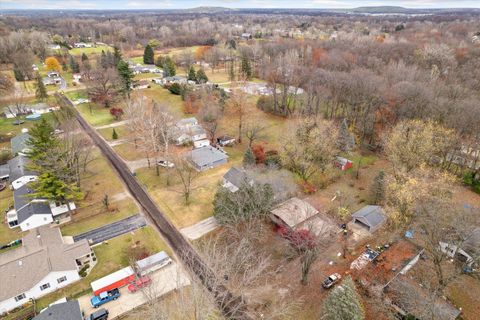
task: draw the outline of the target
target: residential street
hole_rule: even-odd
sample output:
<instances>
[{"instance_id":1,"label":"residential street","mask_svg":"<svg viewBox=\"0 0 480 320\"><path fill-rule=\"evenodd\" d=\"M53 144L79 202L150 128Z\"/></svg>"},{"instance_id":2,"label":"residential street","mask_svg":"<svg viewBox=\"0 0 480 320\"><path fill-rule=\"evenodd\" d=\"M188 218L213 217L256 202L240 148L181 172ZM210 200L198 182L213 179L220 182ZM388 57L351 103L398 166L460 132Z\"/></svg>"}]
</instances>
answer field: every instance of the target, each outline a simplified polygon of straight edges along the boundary
<instances>
[{"instance_id":1,"label":"residential street","mask_svg":"<svg viewBox=\"0 0 480 320\"><path fill-rule=\"evenodd\" d=\"M118 236L140 228L146 226L146 222L144 218L139 214L132 216L127 218L84 233L74 236L73 239L75 242L79 241L83 239L87 239L90 243L92 245L100 243Z\"/></svg>"},{"instance_id":2,"label":"residential street","mask_svg":"<svg viewBox=\"0 0 480 320\"><path fill-rule=\"evenodd\" d=\"M150 300L157 298L173 290L190 284L190 281L185 271L176 263L172 262L171 264L149 275L152 280L152 284L148 287L131 294L126 287L120 289L121 296L117 300L109 302L101 307L107 309L109 312L109 319L112 319L128 312L135 308L144 304ZM91 295L85 295L78 298L81 309L87 316L97 310L91 306L90 301Z\"/></svg>"}]
</instances>

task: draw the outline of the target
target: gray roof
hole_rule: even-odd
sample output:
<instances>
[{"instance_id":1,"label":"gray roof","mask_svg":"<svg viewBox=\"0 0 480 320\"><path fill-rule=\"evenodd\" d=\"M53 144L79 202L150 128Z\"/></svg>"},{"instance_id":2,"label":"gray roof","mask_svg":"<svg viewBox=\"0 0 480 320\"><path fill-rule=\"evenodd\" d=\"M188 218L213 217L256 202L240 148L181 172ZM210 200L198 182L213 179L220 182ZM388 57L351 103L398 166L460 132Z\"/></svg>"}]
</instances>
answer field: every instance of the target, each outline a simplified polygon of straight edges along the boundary
<instances>
[{"instance_id":1,"label":"gray roof","mask_svg":"<svg viewBox=\"0 0 480 320\"><path fill-rule=\"evenodd\" d=\"M18 156L8 161L9 175L9 181L12 182L24 176L29 175L37 175L37 173L33 171L27 169L27 166L29 162L28 158L24 156Z\"/></svg>"},{"instance_id":2,"label":"gray roof","mask_svg":"<svg viewBox=\"0 0 480 320\"><path fill-rule=\"evenodd\" d=\"M5 165L0 165L0 179L7 178L9 177L10 169L8 164L3 164Z\"/></svg>"},{"instance_id":3,"label":"gray roof","mask_svg":"<svg viewBox=\"0 0 480 320\"><path fill-rule=\"evenodd\" d=\"M64 244L61 233L58 227L43 226L31 231L23 237L22 246L18 248L6 251L0 255L0 282L2 286L2 290L0 290L0 301L16 296L27 291L37 284L51 272L73 270L79 270L75 260L91 253L91 250L86 239L70 244Z\"/></svg>"},{"instance_id":4,"label":"gray roof","mask_svg":"<svg viewBox=\"0 0 480 320\"><path fill-rule=\"evenodd\" d=\"M189 118L185 118L178 121L176 125L178 126L195 125L198 123L197 119L195 117L191 117Z\"/></svg>"},{"instance_id":5,"label":"gray roof","mask_svg":"<svg viewBox=\"0 0 480 320\"><path fill-rule=\"evenodd\" d=\"M14 205L17 215L18 223L21 223L29 218L33 215L38 214L52 214L51 209L48 201L42 201L38 200L32 201L33 200L29 195L33 193L33 190L26 185L14 191Z\"/></svg>"},{"instance_id":6,"label":"gray roof","mask_svg":"<svg viewBox=\"0 0 480 320\"><path fill-rule=\"evenodd\" d=\"M228 156L224 153L216 149L211 146L207 146L192 150L190 154L190 157L193 162L200 167L203 167L210 164L221 160L228 159Z\"/></svg>"},{"instance_id":7,"label":"gray roof","mask_svg":"<svg viewBox=\"0 0 480 320\"><path fill-rule=\"evenodd\" d=\"M247 174L243 170L233 167L232 166L223 177L226 180L238 188L240 188L244 182L245 183L247 180Z\"/></svg>"},{"instance_id":8,"label":"gray roof","mask_svg":"<svg viewBox=\"0 0 480 320\"><path fill-rule=\"evenodd\" d=\"M145 269L169 258L168 254L166 252L162 251L155 254L145 258L136 262L137 266L141 269Z\"/></svg>"},{"instance_id":9,"label":"gray roof","mask_svg":"<svg viewBox=\"0 0 480 320\"><path fill-rule=\"evenodd\" d=\"M386 220L383 210L380 206L368 205L359 210L352 215L353 218L357 218L370 227L374 227L382 223Z\"/></svg>"},{"instance_id":10,"label":"gray roof","mask_svg":"<svg viewBox=\"0 0 480 320\"><path fill-rule=\"evenodd\" d=\"M206 132L202 126L198 125L195 125L191 127L190 132L191 135L196 135L205 134Z\"/></svg>"},{"instance_id":11,"label":"gray roof","mask_svg":"<svg viewBox=\"0 0 480 320\"><path fill-rule=\"evenodd\" d=\"M11 142L12 153L15 155L16 154L23 151L23 150L27 148L27 144L26 143L30 136L28 133L22 133L12 138L10 142Z\"/></svg>"},{"instance_id":12,"label":"gray roof","mask_svg":"<svg viewBox=\"0 0 480 320\"><path fill-rule=\"evenodd\" d=\"M47 308L37 316L32 319L35 320L83 320L83 318L79 303L76 299L71 301L64 302L62 303L54 304Z\"/></svg>"}]
</instances>

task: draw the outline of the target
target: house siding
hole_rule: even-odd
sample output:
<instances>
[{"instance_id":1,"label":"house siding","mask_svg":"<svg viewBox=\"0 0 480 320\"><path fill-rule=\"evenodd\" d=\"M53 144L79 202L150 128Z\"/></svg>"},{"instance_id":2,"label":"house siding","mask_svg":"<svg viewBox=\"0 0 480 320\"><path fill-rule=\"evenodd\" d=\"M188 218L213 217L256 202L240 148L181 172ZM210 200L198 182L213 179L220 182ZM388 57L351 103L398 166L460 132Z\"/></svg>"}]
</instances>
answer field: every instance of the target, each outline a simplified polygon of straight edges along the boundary
<instances>
[{"instance_id":1,"label":"house siding","mask_svg":"<svg viewBox=\"0 0 480 320\"><path fill-rule=\"evenodd\" d=\"M36 284L30 289L24 293L26 297L19 301L15 301L15 296L0 302L0 314L11 310L23 305L28 302L30 298L36 299L47 294L57 290L79 280L80 278L77 270L69 270L65 271L61 271L51 272L44 278ZM40 288L40 286L47 283L51 284L49 288L42 291ZM58 279L65 276L67 280L59 284L57 280ZM18 293L19 296L22 293Z\"/></svg>"}]
</instances>

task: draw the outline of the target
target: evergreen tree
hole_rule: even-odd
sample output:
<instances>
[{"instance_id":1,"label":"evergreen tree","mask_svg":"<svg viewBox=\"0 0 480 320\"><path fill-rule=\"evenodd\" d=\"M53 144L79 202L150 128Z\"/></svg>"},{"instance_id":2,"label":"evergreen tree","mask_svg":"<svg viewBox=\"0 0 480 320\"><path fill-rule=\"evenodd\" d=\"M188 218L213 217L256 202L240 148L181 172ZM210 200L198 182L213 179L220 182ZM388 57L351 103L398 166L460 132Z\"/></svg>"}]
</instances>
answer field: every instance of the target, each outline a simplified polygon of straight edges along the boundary
<instances>
[{"instance_id":1,"label":"evergreen tree","mask_svg":"<svg viewBox=\"0 0 480 320\"><path fill-rule=\"evenodd\" d=\"M117 140L118 139L118 135L114 127L112 133L112 138L113 140Z\"/></svg>"},{"instance_id":2,"label":"evergreen tree","mask_svg":"<svg viewBox=\"0 0 480 320\"><path fill-rule=\"evenodd\" d=\"M377 205L381 203L384 199L385 195L385 190L386 186L385 177L384 171L380 171L376 177L375 177L372 185L370 191L371 203Z\"/></svg>"},{"instance_id":3,"label":"evergreen tree","mask_svg":"<svg viewBox=\"0 0 480 320\"><path fill-rule=\"evenodd\" d=\"M203 69L204 68L202 68L198 70L197 75L197 83L206 83L208 80L208 78L205 73Z\"/></svg>"},{"instance_id":4,"label":"evergreen tree","mask_svg":"<svg viewBox=\"0 0 480 320\"><path fill-rule=\"evenodd\" d=\"M364 310L360 300L360 296L356 291L354 283L351 277L349 275L341 284L337 286L328 294L323 303L323 314L321 318L323 320L361 320L365 319Z\"/></svg>"},{"instance_id":5,"label":"evergreen tree","mask_svg":"<svg viewBox=\"0 0 480 320\"><path fill-rule=\"evenodd\" d=\"M42 172L44 168L50 169L54 170L55 163L52 160L53 153L57 148L59 144L58 138L53 133L53 126L43 117L40 122L36 123L29 131L30 138L28 139L26 143L29 149L28 156L30 158L33 170Z\"/></svg>"},{"instance_id":6,"label":"evergreen tree","mask_svg":"<svg viewBox=\"0 0 480 320\"><path fill-rule=\"evenodd\" d=\"M155 65L158 67L163 68L165 63L165 57L160 55L160 57L159 55L155 61Z\"/></svg>"},{"instance_id":7,"label":"evergreen tree","mask_svg":"<svg viewBox=\"0 0 480 320\"><path fill-rule=\"evenodd\" d=\"M101 65L103 69L107 69L108 67L108 63L106 54L104 50L102 50L100 58L100 65Z\"/></svg>"},{"instance_id":8,"label":"evergreen tree","mask_svg":"<svg viewBox=\"0 0 480 320\"><path fill-rule=\"evenodd\" d=\"M70 64L70 68L73 74L74 73L78 73L80 72L80 68L78 63L75 58L71 55L70 56L69 62Z\"/></svg>"},{"instance_id":9,"label":"evergreen tree","mask_svg":"<svg viewBox=\"0 0 480 320\"><path fill-rule=\"evenodd\" d=\"M84 53L82 53L81 59L82 63L89 60L87 55Z\"/></svg>"},{"instance_id":10,"label":"evergreen tree","mask_svg":"<svg viewBox=\"0 0 480 320\"><path fill-rule=\"evenodd\" d=\"M235 80L235 76L234 63L232 60L230 64L229 75L229 79L230 81L234 81Z\"/></svg>"},{"instance_id":11,"label":"evergreen tree","mask_svg":"<svg viewBox=\"0 0 480 320\"><path fill-rule=\"evenodd\" d=\"M243 55L241 61L241 72L243 77L248 80L249 79L252 77L252 71L251 67L250 62L247 56Z\"/></svg>"},{"instance_id":12,"label":"evergreen tree","mask_svg":"<svg viewBox=\"0 0 480 320\"><path fill-rule=\"evenodd\" d=\"M355 141L354 137L350 131L349 132L348 124L346 119L344 119L341 124L338 136L337 144L339 149L345 152L349 151L353 149L355 145Z\"/></svg>"},{"instance_id":13,"label":"evergreen tree","mask_svg":"<svg viewBox=\"0 0 480 320\"><path fill-rule=\"evenodd\" d=\"M144 51L143 60L144 64L154 64L154 52L152 48L149 44L147 44Z\"/></svg>"},{"instance_id":14,"label":"evergreen tree","mask_svg":"<svg viewBox=\"0 0 480 320\"><path fill-rule=\"evenodd\" d=\"M24 75L22 71L21 71L15 64L13 68L14 76L16 81L24 81L26 80Z\"/></svg>"},{"instance_id":15,"label":"evergreen tree","mask_svg":"<svg viewBox=\"0 0 480 320\"><path fill-rule=\"evenodd\" d=\"M114 65L116 65L117 66L119 62L123 60L122 54L120 48L118 46L114 46L113 49L114 49L113 56L114 62L113 60Z\"/></svg>"},{"instance_id":16,"label":"evergreen tree","mask_svg":"<svg viewBox=\"0 0 480 320\"><path fill-rule=\"evenodd\" d=\"M167 56L164 60L164 62L163 66L164 76L168 77L169 76L175 76L176 74L176 66L174 62L171 58ZM198 75L197 76L198 78Z\"/></svg>"},{"instance_id":17,"label":"evergreen tree","mask_svg":"<svg viewBox=\"0 0 480 320\"><path fill-rule=\"evenodd\" d=\"M131 90L131 86L133 81L134 75L130 68L129 67L128 63L123 60L120 60L117 66L118 72L121 78L123 83L123 87L122 92L129 94Z\"/></svg>"},{"instance_id":18,"label":"evergreen tree","mask_svg":"<svg viewBox=\"0 0 480 320\"><path fill-rule=\"evenodd\" d=\"M255 165L255 156L251 148L249 147L246 151L244 155L243 162L243 166L246 167L252 166Z\"/></svg>"},{"instance_id":19,"label":"evergreen tree","mask_svg":"<svg viewBox=\"0 0 480 320\"><path fill-rule=\"evenodd\" d=\"M37 74L36 81L36 88L35 95L38 100L43 101L48 97L48 94L42 79L39 74Z\"/></svg>"},{"instance_id":20,"label":"evergreen tree","mask_svg":"<svg viewBox=\"0 0 480 320\"><path fill-rule=\"evenodd\" d=\"M197 77L196 72L193 66L190 66L188 73L188 80L195 81L195 82L197 81Z\"/></svg>"}]
</instances>

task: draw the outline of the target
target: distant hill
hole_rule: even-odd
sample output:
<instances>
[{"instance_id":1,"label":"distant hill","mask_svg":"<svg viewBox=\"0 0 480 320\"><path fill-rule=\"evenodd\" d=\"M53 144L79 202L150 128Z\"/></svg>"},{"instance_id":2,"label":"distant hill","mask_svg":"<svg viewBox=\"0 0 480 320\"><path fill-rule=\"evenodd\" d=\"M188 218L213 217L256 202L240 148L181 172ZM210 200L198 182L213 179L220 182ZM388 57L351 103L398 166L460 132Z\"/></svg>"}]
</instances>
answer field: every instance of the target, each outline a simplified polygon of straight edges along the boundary
<instances>
[{"instance_id":1,"label":"distant hill","mask_svg":"<svg viewBox=\"0 0 480 320\"><path fill-rule=\"evenodd\" d=\"M365 6L363 7L359 7L348 10L348 11L362 13L373 13L371 14L378 13L408 13L412 11L412 9L405 8L400 6Z\"/></svg>"},{"instance_id":2,"label":"distant hill","mask_svg":"<svg viewBox=\"0 0 480 320\"><path fill-rule=\"evenodd\" d=\"M229 8L223 7L203 6L199 6L201 7L198 7L186 9L181 10L181 11L191 13L219 13L224 12L235 11L236 9Z\"/></svg>"}]
</instances>

